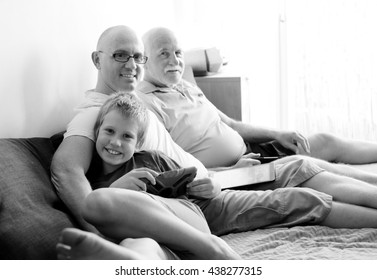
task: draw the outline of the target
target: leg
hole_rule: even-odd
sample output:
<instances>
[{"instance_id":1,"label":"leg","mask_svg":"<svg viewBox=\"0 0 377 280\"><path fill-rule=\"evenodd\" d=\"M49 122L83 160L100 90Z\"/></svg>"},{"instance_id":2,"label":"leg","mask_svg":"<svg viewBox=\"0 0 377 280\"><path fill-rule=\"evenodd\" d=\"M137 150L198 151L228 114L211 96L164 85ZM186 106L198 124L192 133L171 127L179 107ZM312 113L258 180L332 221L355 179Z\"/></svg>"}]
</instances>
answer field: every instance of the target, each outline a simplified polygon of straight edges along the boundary
<instances>
[{"instance_id":1,"label":"leg","mask_svg":"<svg viewBox=\"0 0 377 280\"><path fill-rule=\"evenodd\" d=\"M244 191L224 190L216 197L210 200L194 200L203 210L212 232L217 235L221 235L238 232L243 232L253 230L260 228L275 227L288 227L312 223L319 223L326 217L331 210L332 200L331 196L308 188L281 188L273 190L257 191L252 190Z\"/></svg>"},{"instance_id":2,"label":"leg","mask_svg":"<svg viewBox=\"0 0 377 280\"><path fill-rule=\"evenodd\" d=\"M113 260L120 259L124 260L127 259L131 260L154 259L168 259L168 257L163 249L158 244L158 243L149 238L131 239L128 243L124 243L120 246L100 237L96 234L73 228L68 228L63 230L58 243L57 246L58 259L75 259L98 260Z\"/></svg>"},{"instance_id":3,"label":"leg","mask_svg":"<svg viewBox=\"0 0 377 280\"><path fill-rule=\"evenodd\" d=\"M362 164L373 163L377 162L377 143L370 142L366 141L360 141L347 139L347 140L341 138L330 134L323 133L319 133L313 135L308 138L311 150L310 156L321 159L331 162L338 162L350 164ZM306 153L300 149L301 155Z\"/></svg>"},{"instance_id":4,"label":"leg","mask_svg":"<svg viewBox=\"0 0 377 280\"><path fill-rule=\"evenodd\" d=\"M321 159L317 158L309 158L311 162L315 164L323 169L332 173L349 177L369 183L377 186L377 174L359 169L355 168L350 165L335 163L331 163ZM302 158L303 159L308 159L308 157L300 155L293 155L295 156L290 156L280 159L279 158L279 162L288 162Z\"/></svg>"},{"instance_id":5,"label":"leg","mask_svg":"<svg viewBox=\"0 0 377 280\"><path fill-rule=\"evenodd\" d=\"M320 224L326 226L334 228L377 228L377 210L356 205L347 204L334 201L331 210L329 214Z\"/></svg>"},{"instance_id":6,"label":"leg","mask_svg":"<svg viewBox=\"0 0 377 280\"><path fill-rule=\"evenodd\" d=\"M342 176L324 171L314 176L302 184L303 187L311 188L315 190L329 194L333 196L334 200L345 203L368 207L369 208L377 209L377 188L374 186L365 182L344 176Z\"/></svg>"},{"instance_id":7,"label":"leg","mask_svg":"<svg viewBox=\"0 0 377 280\"><path fill-rule=\"evenodd\" d=\"M176 199L167 199L159 197L155 197L144 193L122 189L109 188L93 191L87 198L83 214L85 219L94 225L104 235L117 240L122 240L129 237L133 238L146 237L151 238L161 244L164 244L173 250L190 252L193 258L210 259L230 259L239 257L223 240L211 234L204 218L196 213L185 204ZM163 203L169 204L170 209L174 209L174 213L166 207Z\"/></svg>"}]
</instances>

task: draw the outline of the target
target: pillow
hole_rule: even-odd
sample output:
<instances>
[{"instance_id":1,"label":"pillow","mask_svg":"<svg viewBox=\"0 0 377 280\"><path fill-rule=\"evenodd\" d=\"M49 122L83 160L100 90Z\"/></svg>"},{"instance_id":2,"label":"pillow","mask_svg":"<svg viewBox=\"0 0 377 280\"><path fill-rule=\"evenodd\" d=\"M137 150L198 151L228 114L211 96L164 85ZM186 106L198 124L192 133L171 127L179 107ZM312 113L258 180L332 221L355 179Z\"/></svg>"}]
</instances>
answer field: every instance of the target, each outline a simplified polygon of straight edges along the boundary
<instances>
[{"instance_id":1,"label":"pillow","mask_svg":"<svg viewBox=\"0 0 377 280\"><path fill-rule=\"evenodd\" d=\"M0 139L0 259L56 259L55 247L62 229L75 226L74 221L68 210L57 195L50 179L50 166L53 154L58 144L47 138L21 138L19 139Z\"/></svg>"}]
</instances>

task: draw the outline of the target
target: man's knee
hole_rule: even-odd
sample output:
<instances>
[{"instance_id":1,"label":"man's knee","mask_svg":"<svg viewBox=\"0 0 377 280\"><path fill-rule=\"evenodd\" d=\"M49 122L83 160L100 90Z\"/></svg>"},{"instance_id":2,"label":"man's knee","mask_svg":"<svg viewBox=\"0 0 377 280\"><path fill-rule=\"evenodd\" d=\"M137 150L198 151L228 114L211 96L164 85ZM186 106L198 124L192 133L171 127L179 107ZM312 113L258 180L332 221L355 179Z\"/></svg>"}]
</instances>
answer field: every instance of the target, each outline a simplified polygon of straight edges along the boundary
<instances>
[{"instance_id":1,"label":"man's knee","mask_svg":"<svg viewBox=\"0 0 377 280\"><path fill-rule=\"evenodd\" d=\"M289 189L285 189L287 193L284 210L286 211L285 215L287 223L291 225L310 224L317 224L324 219L325 219L331 210L332 204L332 197L329 195L312 189L302 188L295 188L290 191Z\"/></svg>"},{"instance_id":2,"label":"man's knee","mask_svg":"<svg viewBox=\"0 0 377 280\"><path fill-rule=\"evenodd\" d=\"M311 153L311 157L319 158L328 161L337 161L342 150L343 149L342 144L342 140L334 135L327 133L318 133L309 137L309 141Z\"/></svg>"},{"instance_id":3,"label":"man's knee","mask_svg":"<svg viewBox=\"0 0 377 280\"><path fill-rule=\"evenodd\" d=\"M309 140L310 144L315 144L323 146L321 147L328 146L333 146L337 144L338 142L338 138L335 136L331 134L327 133L317 133L309 137Z\"/></svg>"},{"instance_id":4,"label":"man's knee","mask_svg":"<svg viewBox=\"0 0 377 280\"><path fill-rule=\"evenodd\" d=\"M111 219L114 206L115 202L112 194L106 189L100 189L93 191L89 194L85 200L84 205L82 211L83 217L89 222L94 223Z\"/></svg>"},{"instance_id":5,"label":"man's knee","mask_svg":"<svg viewBox=\"0 0 377 280\"><path fill-rule=\"evenodd\" d=\"M337 150L342 147L341 146L342 142L340 138L334 135L327 133L317 133L308 138L312 153L313 152L321 152L331 153Z\"/></svg>"}]
</instances>

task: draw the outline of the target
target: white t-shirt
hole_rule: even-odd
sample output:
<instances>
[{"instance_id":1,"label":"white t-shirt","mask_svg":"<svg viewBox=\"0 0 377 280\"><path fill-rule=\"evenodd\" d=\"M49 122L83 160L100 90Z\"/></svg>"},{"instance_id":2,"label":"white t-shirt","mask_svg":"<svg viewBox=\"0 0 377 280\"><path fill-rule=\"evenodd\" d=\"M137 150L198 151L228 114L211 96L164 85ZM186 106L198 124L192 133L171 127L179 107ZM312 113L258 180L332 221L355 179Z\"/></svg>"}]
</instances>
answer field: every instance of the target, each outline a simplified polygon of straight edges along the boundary
<instances>
[{"instance_id":1,"label":"white t-shirt","mask_svg":"<svg viewBox=\"0 0 377 280\"><path fill-rule=\"evenodd\" d=\"M143 150L157 150L161 151L174 160L182 167L188 167L195 166L198 170L197 177L204 177L208 174L207 170L201 162L193 156L185 151L173 141L171 137L163 125L152 112L148 110L149 116L149 125L147 130L145 133L145 139L144 143L140 149ZM95 141L94 126L99 111L102 104L111 96L96 92L94 90L90 90L85 93L85 99L75 110L78 112L68 125L66 133L64 135L65 138L71 136L83 136Z\"/></svg>"},{"instance_id":2,"label":"white t-shirt","mask_svg":"<svg viewBox=\"0 0 377 280\"><path fill-rule=\"evenodd\" d=\"M222 121L216 107L209 101L198 87L183 80L173 88L161 87L157 87L147 81L143 81L138 85L139 96L155 114L169 132L173 140L185 150L197 158L207 167L229 166L235 164L242 156L246 150L246 146L244 141L240 134Z\"/></svg>"}]
</instances>

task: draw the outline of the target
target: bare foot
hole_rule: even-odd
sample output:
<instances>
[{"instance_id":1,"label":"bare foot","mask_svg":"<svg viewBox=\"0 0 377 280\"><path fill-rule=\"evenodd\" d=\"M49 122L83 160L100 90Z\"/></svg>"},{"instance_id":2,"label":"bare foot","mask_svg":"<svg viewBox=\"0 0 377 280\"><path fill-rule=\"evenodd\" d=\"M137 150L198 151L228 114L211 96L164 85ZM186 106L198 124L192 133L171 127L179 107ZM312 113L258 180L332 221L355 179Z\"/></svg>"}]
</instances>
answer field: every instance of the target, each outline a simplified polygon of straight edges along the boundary
<instances>
[{"instance_id":1,"label":"bare foot","mask_svg":"<svg viewBox=\"0 0 377 280\"><path fill-rule=\"evenodd\" d=\"M58 243L56 247L58 259L67 260L65 259L88 260L111 260L120 259L124 260L128 259L132 260L143 259L164 259L164 254L161 248L154 240L147 238L133 239L133 241L127 243L132 245L132 249L125 247L126 245L121 246L111 242L93 233L73 228L68 228L63 230ZM145 247L153 248L153 250L146 251ZM139 251L138 248L142 248Z\"/></svg>"}]
</instances>

